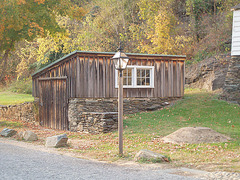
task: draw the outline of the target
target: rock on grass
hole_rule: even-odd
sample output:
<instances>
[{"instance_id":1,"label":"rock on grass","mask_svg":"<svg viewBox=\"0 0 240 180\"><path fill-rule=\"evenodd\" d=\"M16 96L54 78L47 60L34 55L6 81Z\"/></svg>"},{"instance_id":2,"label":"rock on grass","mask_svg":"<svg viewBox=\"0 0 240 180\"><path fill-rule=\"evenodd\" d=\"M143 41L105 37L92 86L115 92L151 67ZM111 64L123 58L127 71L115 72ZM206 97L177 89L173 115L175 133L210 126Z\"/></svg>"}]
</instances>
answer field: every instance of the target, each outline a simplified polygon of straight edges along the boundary
<instances>
[{"instance_id":1,"label":"rock on grass","mask_svg":"<svg viewBox=\"0 0 240 180\"><path fill-rule=\"evenodd\" d=\"M154 162L169 162L169 159L165 156L161 154L155 152L149 151L151 150L147 150L143 149L145 150L140 150L136 155L134 159L136 161L141 161L145 162L143 161Z\"/></svg>"},{"instance_id":2,"label":"rock on grass","mask_svg":"<svg viewBox=\"0 0 240 180\"><path fill-rule=\"evenodd\" d=\"M4 137L10 137L16 134L18 132L12 129L5 128L1 131L0 135Z\"/></svg>"},{"instance_id":3,"label":"rock on grass","mask_svg":"<svg viewBox=\"0 0 240 180\"><path fill-rule=\"evenodd\" d=\"M161 139L165 142L168 142L176 144L186 143L191 144L206 143L228 142L231 138L228 137L215 131L210 128L204 127L184 127Z\"/></svg>"},{"instance_id":4,"label":"rock on grass","mask_svg":"<svg viewBox=\"0 0 240 180\"><path fill-rule=\"evenodd\" d=\"M54 148L60 147L67 146L67 144L68 138L66 134L62 134L62 135L53 136L51 137L47 137L45 146L48 147L56 147Z\"/></svg>"}]
</instances>

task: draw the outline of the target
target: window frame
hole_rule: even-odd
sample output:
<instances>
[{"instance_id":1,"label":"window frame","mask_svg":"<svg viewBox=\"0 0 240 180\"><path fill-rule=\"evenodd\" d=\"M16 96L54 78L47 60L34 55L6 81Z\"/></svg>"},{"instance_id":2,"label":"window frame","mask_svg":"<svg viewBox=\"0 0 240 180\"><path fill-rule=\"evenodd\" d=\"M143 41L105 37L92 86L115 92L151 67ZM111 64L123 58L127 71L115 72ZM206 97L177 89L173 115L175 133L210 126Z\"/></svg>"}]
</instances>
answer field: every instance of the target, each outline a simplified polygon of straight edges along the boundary
<instances>
[{"instance_id":1,"label":"window frame","mask_svg":"<svg viewBox=\"0 0 240 180\"><path fill-rule=\"evenodd\" d=\"M132 69L132 85L123 85L123 88L154 88L154 66L143 66L133 65L129 65L128 67L127 65L127 69ZM137 85L137 69L145 69L150 70L150 85ZM118 70L115 69L115 88L118 88Z\"/></svg>"}]
</instances>

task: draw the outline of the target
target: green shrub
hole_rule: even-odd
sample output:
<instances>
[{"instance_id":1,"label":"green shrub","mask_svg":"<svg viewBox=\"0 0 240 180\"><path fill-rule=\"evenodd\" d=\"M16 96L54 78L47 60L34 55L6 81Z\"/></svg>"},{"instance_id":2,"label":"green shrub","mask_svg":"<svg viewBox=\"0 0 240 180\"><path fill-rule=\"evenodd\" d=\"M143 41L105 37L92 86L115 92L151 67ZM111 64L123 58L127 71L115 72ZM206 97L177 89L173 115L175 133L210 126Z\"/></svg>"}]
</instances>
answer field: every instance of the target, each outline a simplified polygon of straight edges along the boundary
<instances>
[{"instance_id":1,"label":"green shrub","mask_svg":"<svg viewBox=\"0 0 240 180\"><path fill-rule=\"evenodd\" d=\"M9 86L9 90L12 92L22 93L27 94L31 94L32 92L32 82L31 78L27 78L29 79L17 80L15 81Z\"/></svg>"},{"instance_id":2,"label":"green shrub","mask_svg":"<svg viewBox=\"0 0 240 180\"><path fill-rule=\"evenodd\" d=\"M0 120L0 127L15 128L19 128L23 127L23 124L19 122L8 121Z\"/></svg>"},{"instance_id":3,"label":"green shrub","mask_svg":"<svg viewBox=\"0 0 240 180\"><path fill-rule=\"evenodd\" d=\"M194 61L197 62L199 62L203 60L209 56L208 52L203 50L204 51L199 51L194 57Z\"/></svg>"}]
</instances>

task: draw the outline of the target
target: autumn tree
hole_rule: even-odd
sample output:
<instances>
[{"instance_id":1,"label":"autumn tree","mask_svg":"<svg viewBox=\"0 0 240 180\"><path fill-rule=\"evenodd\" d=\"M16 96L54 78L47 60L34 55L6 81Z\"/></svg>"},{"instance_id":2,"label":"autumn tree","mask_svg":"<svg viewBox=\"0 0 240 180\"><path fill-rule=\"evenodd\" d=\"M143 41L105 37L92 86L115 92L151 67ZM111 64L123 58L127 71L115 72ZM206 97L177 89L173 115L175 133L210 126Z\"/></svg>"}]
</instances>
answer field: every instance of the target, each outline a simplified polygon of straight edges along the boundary
<instances>
[{"instance_id":1,"label":"autumn tree","mask_svg":"<svg viewBox=\"0 0 240 180\"><path fill-rule=\"evenodd\" d=\"M0 51L3 55L0 60L1 69L0 76L0 81L3 82L3 77L5 76L5 72L8 62L8 58L11 51L15 49L15 44L23 40L31 41L38 37L44 37L48 34L52 35L58 32L64 32L64 29L60 27L56 21L56 16L60 15L63 16L68 14L71 16L81 16L84 12L76 8L76 6L71 6L71 1L61 0L1 0L0 7Z\"/></svg>"}]
</instances>

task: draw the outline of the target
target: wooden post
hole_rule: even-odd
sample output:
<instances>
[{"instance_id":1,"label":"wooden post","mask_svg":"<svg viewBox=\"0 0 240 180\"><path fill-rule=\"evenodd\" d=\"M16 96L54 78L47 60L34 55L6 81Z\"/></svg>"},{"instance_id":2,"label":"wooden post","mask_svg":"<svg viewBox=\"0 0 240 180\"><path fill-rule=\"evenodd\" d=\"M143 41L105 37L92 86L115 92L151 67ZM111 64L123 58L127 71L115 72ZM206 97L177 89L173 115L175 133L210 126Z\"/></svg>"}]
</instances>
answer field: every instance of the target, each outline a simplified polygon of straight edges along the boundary
<instances>
[{"instance_id":1,"label":"wooden post","mask_svg":"<svg viewBox=\"0 0 240 180\"><path fill-rule=\"evenodd\" d=\"M118 126L119 142L119 155L122 156L123 156L123 81L122 70L119 70L118 83Z\"/></svg>"}]
</instances>

